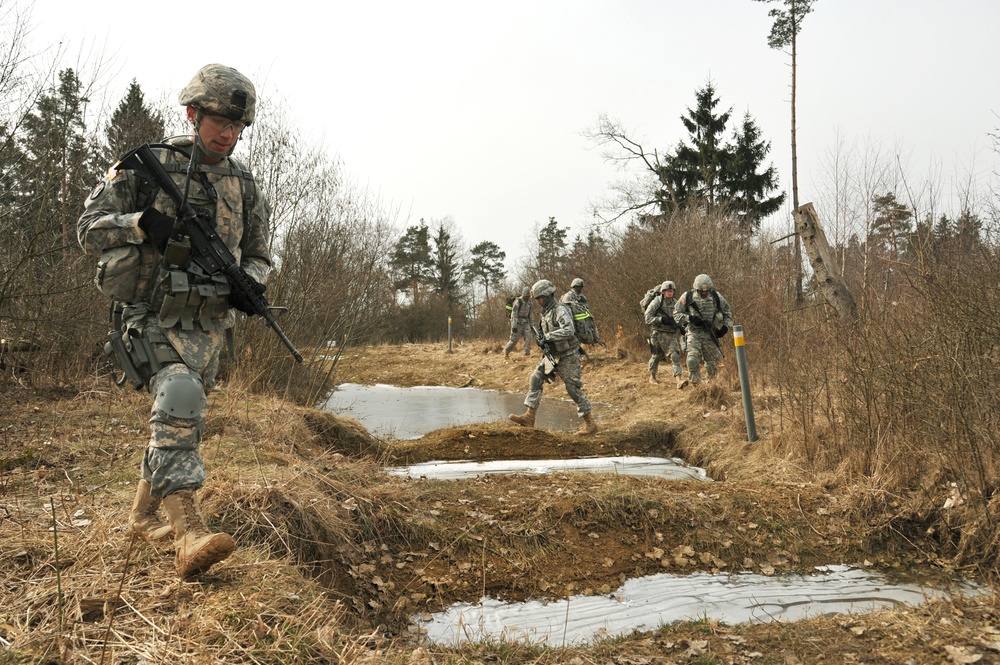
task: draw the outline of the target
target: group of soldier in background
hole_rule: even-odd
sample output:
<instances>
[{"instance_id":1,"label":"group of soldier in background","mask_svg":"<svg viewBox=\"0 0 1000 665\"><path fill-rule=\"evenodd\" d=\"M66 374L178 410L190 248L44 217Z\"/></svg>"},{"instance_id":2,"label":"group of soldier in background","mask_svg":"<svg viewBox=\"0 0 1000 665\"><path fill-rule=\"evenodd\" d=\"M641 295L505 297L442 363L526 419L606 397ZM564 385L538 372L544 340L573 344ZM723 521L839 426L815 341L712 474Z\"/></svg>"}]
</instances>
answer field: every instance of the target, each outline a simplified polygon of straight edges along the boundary
<instances>
[{"instance_id":1,"label":"group of soldier in background","mask_svg":"<svg viewBox=\"0 0 1000 665\"><path fill-rule=\"evenodd\" d=\"M711 278L706 274L700 274L694 279L693 288L678 298L674 297L676 284L668 279L660 285L657 293L645 306L645 323L651 327L649 342L651 355L648 363L649 383L658 384L657 374L660 362L669 358L678 389L700 384L702 380L700 365L704 363L708 382L717 376L719 359L723 356L720 340L734 325L730 304L714 287ZM685 352L688 377L684 377L680 359Z\"/></svg>"},{"instance_id":2,"label":"group of soldier in background","mask_svg":"<svg viewBox=\"0 0 1000 665\"><path fill-rule=\"evenodd\" d=\"M503 351L506 359L519 339L523 339L524 354L529 357L532 341L536 336L544 357L529 377L529 391L525 399L526 413L509 415L510 420L521 426L534 428L537 409L541 400L544 383L560 377L584 422L576 434L595 434L598 428L591 415L591 403L582 388L581 342L602 344L590 313L581 277L572 281L570 290L558 301L554 298L555 286L548 280L540 280L530 289L525 287L511 305L511 336ZM652 328L649 339L650 357L648 363L649 383L658 384L657 374L661 360L669 359L678 389L702 383L701 364L705 365L707 383L716 377L722 353L721 339L733 327L733 318L729 302L716 290L708 274L700 274L695 278L692 289L675 299L676 284L671 280L665 281L643 299L645 323ZM540 329L532 328L532 314L536 304L540 311ZM681 354L686 354L687 378L681 363Z\"/></svg>"}]
</instances>

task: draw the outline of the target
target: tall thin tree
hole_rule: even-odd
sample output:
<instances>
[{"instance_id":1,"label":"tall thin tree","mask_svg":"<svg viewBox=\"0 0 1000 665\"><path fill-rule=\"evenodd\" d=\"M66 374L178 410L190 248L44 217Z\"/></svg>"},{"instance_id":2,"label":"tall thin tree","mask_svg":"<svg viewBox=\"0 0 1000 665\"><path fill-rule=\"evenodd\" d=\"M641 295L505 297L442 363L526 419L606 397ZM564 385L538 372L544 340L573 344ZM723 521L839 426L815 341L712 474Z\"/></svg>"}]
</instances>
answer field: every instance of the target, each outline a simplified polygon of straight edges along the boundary
<instances>
[{"instance_id":1,"label":"tall thin tree","mask_svg":"<svg viewBox=\"0 0 1000 665\"><path fill-rule=\"evenodd\" d=\"M784 8L771 8L768 14L774 21L768 39L768 44L772 49L783 50L790 47L791 65L791 144L792 166L792 197L793 209L798 210L799 204L797 170L796 105L797 81L797 38L804 17L812 11L812 6L816 0L753 0L765 3L780 3ZM797 263L796 300L802 300L802 259L801 238L795 234L795 255Z\"/></svg>"}]
</instances>

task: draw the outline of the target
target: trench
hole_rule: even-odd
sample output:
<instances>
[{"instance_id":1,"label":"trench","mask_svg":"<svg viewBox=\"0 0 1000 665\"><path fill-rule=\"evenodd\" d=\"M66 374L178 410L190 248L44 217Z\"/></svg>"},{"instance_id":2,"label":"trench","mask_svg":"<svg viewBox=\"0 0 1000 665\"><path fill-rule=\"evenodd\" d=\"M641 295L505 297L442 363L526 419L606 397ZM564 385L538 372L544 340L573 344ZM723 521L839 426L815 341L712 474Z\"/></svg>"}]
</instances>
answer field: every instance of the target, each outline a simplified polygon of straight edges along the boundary
<instances>
[{"instance_id":1,"label":"trench","mask_svg":"<svg viewBox=\"0 0 1000 665\"><path fill-rule=\"evenodd\" d=\"M915 606L934 598L986 593L981 587L959 580L946 589L926 583L892 581L873 570L845 565L819 567L814 574L763 575L750 572L682 575L660 574L628 580L619 589L607 595L576 596L554 601L531 600L512 604L485 596L476 603L458 603L440 612L411 617L419 633L432 643L455 645L464 642L503 640L558 646L587 644L599 639L655 629L674 622L713 619L729 624L796 620L819 615L864 613L901 605ZM474 423L500 421L522 407L523 395L471 388L370 386L342 383L321 408L359 421L373 433L397 439L417 439L438 428ZM689 466L681 459L623 456L616 457L542 460L436 461L386 469L387 474L420 479L462 480L492 474L535 474L577 472L654 476L675 480L712 481L701 468ZM566 431L575 429L579 423L575 405L570 401L544 397L535 426Z\"/></svg>"}]
</instances>

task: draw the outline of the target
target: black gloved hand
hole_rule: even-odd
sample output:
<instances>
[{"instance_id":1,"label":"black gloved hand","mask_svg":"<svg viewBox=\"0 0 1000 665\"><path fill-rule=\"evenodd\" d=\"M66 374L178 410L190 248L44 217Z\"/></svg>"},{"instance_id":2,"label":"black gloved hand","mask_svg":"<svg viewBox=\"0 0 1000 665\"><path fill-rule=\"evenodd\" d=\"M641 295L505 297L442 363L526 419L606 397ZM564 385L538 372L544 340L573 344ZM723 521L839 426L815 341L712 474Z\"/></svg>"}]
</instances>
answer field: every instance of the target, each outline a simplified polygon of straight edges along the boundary
<instances>
[{"instance_id":1,"label":"black gloved hand","mask_svg":"<svg viewBox=\"0 0 1000 665\"><path fill-rule=\"evenodd\" d=\"M164 214L155 208L151 206L144 210L138 221L138 225L146 235L150 242L159 250L161 254L165 251L166 246L172 232L174 223L174 218Z\"/></svg>"},{"instance_id":2,"label":"black gloved hand","mask_svg":"<svg viewBox=\"0 0 1000 665\"><path fill-rule=\"evenodd\" d=\"M704 326L704 321L699 314L690 314L688 318L689 319L689 323L698 326Z\"/></svg>"},{"instance_id":3,"label":"black gloved hand","mask_svg":"<svg viewBox=\"0 0 1000 665\"><path fill-rule=\"evenodd\" d=\"M720 338L724 336L728 333L729 329L724 323L720 328L715 331L716 338Z\"/></svg>"},{"instance_id":4,"label":"black gloved hand","mask_svg":"<svg viewBox=\"0 0 1000 665\"><path fill-rule=\"evenodd\" d=\"M250 316L257 314L249 297L244 292L233 289L229 295L228 300L229 304L236 309ZM248 274L247 278L253 291L258 295L263 295L266 291L266 286L258 281Z\"/></svg>"},{"instance_id":5,"label":"black gloved hand","mask_svg":"<svg viewBox=\"0 0 1000 665\"><path fill-rule=\"evenodd\" d=\"M673 318L669 316L663 315L660 318L660 323L665 326L674 326L675 322Z\"/></svg>"}]
</instances>

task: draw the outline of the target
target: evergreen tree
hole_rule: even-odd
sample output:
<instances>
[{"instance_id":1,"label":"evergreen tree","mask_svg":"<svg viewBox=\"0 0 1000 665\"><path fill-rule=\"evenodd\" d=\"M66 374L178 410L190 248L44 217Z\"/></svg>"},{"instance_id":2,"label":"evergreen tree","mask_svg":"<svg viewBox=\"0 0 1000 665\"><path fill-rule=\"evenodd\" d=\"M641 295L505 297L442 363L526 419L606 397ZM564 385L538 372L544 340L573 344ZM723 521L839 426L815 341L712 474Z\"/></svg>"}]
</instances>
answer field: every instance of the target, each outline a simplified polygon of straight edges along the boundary
<instances>
[{"instance_id":1,"label":"evergreen tree","mask_svg":"<svg viewBox=\"0 0 1000 665\"><path fill-rule=\"evenodd\" d=\"M741 229L748 235L754 235L759 229L761 220L778 211L786 198L783 191L774 197L768 195L778 189L778 174L775 166L771 165L758 174L758 170L770 151L770 142L762 139L760 129L750 114L745 113L741 126L733 131L731 153L727 161L722 186L723 197L727 202L732 213L738 216Z\"/></svg>"},{"instance_id":2,"label":"evergreen tree","mask_svg":"<svg viewBox=\"0 0 1000 665\"><path fill-rule=\"evenodd\" d=\"M676 194L683 208L695 205L703 206L706 213L711 213L720 200L719 186L722 174L727 167L730 156L724 141L724 133L731 114L731 110L716 115L715 109L719 102L714 85L709 81L704 87L696 92L697 107L693 110L689 108L686 116L681 116L681 120L689 134L690 145L680 141L673 157L667 162L671 180L676 183Z\"/></svg>"},{"instance_id":3,"label":"evergreen tree","mask_svg":"<svg viewBox=\"0 0 1000 665\"><path fill-rule=\"evenodd\" d=\"M82 111L87 100L80 95L81 83L72 69L60 71L58 85L41 95L36 105L36 110L25 117L21 147L25 156L24 167L20 174L20 204L22 208L22 237L31 254L49 255L40 262L50 268L53 254L48 254L48 249L59 248L64 251L76 244L75 227L87 195L100 171L93 159L94 153L86 138Z\"/></svg>"},{"instance_id":4,"label":"evergreen tree","mask_svg":"<svg viewBox=\"0 0 1000 665\"><path fill-rule=\"evenodd\" d=\"M719 102L714 85L710 82L696 92L696 107L680 118L689 134L689 143L679 142L675 153L666 155L654 169L661 186L656 194L662 215L690 209L699 210L706 214L722 213L736 217L742 230L749 236L758 233L761 220L779 209L785 199L784 193L771 195L778 187L777 169L772 165L760 170L770 150L770 143L762 138L759 127L749 113L745 114L740 125L733 129L730 142L724 139L732 111L716 112ZM652 215L647 220L663 219Z\"/></svg>"},{"instance_id":5,"label":"evergreen tree","mask_svg":"<svg viewBox=\"0 0 1000 665\"><path fill-rule=\"evenodd\" d=\"M478 283L482 285L485 295L483 300L489 300L490 286L499 286L506 278L506 273L503 267L506 254L494 243L490 241L483 241L474 246L470 253L472 259L465 265L463 270L464 278L467 283Z\"/></svg>"},{"instance_id":6,"label":"evergreen tree","mask_svg":"<svg viewBox=\"0 0 1000 665\"><path fill-rule=\"evenodd\" d=\"M895 258L904 250L912 231L912 211L905 205L898 201L895 194L891 191L873 198L872 222L868 236L869 248L890 257Z\"/></svg>"},{"instance_id":7,"label":"evergreen tree","mask_svg":"<svg viewBox=\"0 0 1000 665\"><path fill-rule=\"evenodd\" d=\"M451 234L445 227L444 223L440 222L433 238L434 244L433 269L434 292L447 300L449 306L459 301L460 294L460 267L457 261L459 249Z\"/></svg>"},{"instance_id":8,"label":"evergreen tree","mask_svg":"<svg viewBox=\"0 0 1000 665\"><path fill-rule=\"evenodd\" d=\"M106 127L107 145L105 152L106 162L112 163L126 152L144 143L156 142L162 139L165 131L165 123L161 112L152 109L145 104L143 92L135 79L132 79L125 96L113 113Z\"/></svg>"},{"instance_id":9,"label":"evergreen tree","mask_svg":"<svg viewBox=\"0 0 1000 665\"><path fill-rule=\"evenodd\" d=\"M423 287L433 283L434 267L434 261L431 255L428 226L420 219L420 225L408 227L406 231L395 246L391 260L391 265L397 275L393 287L408 294L415 303L419 302Z\"/></svg>"},{"instance_id":10,"label":"evergreen tree","mask_svg":"<svg viewBox=\"0 0 1000 665\"><path fill-rule=\"evenodd\" d=\"M560 228L554 217L550 217L548 223L540 231L538 237L538 245L537 266L539 273L550 276L549 279L554 279L556 274L560 272L564 262L566 246L566 236L570 227Z\"/></svg>"}]
</instances>

